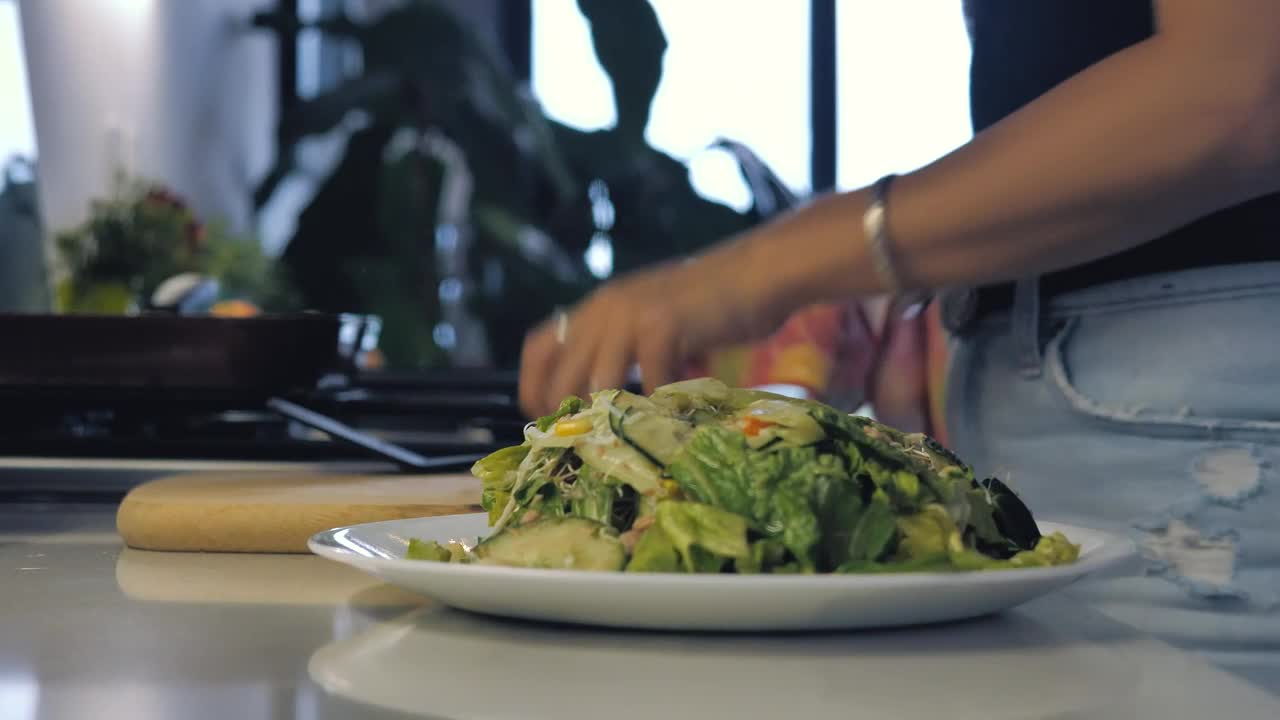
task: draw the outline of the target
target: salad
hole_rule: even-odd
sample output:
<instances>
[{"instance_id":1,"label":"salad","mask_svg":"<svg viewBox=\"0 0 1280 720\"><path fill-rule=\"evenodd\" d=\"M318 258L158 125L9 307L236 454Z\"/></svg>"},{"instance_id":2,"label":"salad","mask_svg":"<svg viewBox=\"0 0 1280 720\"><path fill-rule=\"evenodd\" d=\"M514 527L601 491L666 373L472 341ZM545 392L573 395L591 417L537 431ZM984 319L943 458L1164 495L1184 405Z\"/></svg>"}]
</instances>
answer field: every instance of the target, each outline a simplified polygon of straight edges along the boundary
<instances>
[{"instance_id":1,"label":"salad","mask_svg":"<svg viewBox=\"0 0 1280 720\"><path fill-rule=\"evenodd\" d=\"M821 403L728 386L714 379L695 379L660 387L650 397L615 389L594 392L589 401L567 397L556 412L527 426L524 444L499 450L474 464L492 532L476 543L411 540L406 557L423 560L572 570L686 573L873 573L919 571L963 571L1050 566L1075 562L1080 549L1061 534L1042 535L1027 507L1000 480L979 480L958 457L924 434L907 434L867 418L849 415Z\"/></svg>"}]
</instances>

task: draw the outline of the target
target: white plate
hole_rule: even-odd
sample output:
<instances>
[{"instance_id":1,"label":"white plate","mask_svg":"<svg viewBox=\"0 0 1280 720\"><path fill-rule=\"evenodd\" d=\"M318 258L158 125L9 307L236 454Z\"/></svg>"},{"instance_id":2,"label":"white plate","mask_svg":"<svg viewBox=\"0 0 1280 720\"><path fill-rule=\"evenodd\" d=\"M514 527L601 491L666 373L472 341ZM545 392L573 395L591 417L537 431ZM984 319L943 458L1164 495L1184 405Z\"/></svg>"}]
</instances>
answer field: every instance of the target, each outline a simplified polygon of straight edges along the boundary
<instances>
[{"instance_id":1,"label":"white plate","mask_svg":"<svg viewBox=\"0 0 1280 720\"><path fill-rule=\"evenodd\" d=\"M547 570L452 564L402 559L411 537L444 542L455 539L475 540L489 531L484 513L388 521L332 529L312 536L308 547L317 554L353 566L394 585L429 596L458 609L506 617L577 624L650 629L722 631L782 631L899 626L965 619L1005 610L1091 575L1117 569L1133 556L1134 546L1129 539L1090 529L1041 521L1042 532L1060 530L1081 547L1080 560L1068 566L972 572L859 575L697 575Z\"/></svg>"}]
</instances>

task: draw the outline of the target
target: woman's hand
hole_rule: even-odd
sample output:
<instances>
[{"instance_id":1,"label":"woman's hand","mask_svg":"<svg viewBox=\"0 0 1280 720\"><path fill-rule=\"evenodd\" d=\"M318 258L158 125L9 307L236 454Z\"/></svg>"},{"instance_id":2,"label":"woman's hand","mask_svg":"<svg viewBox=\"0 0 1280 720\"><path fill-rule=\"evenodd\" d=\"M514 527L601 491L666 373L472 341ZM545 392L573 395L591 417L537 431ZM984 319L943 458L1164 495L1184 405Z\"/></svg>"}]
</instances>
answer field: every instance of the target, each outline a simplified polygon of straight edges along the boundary
<instances>
[{"instance_id":1,"label":"woman's hand","mask_svg":"<svg viewBox=\"0 0 1280 720\"><path fill-rule=\"evenodd\" d=\"M519 394L523 411L532 418L553 411L566 394L584 395L595 390L624 385L630 368L638 363L643 383L648 390L677 378L685 363L707 351L723 345L757 339L773 331L793 308L775 298L765 270L751 261L741 244L731 244L691 261L669 264L622 277L601 287L567 314L567 322L550 319L526 336L521 363Z\"/></svg>"}]
</instances>

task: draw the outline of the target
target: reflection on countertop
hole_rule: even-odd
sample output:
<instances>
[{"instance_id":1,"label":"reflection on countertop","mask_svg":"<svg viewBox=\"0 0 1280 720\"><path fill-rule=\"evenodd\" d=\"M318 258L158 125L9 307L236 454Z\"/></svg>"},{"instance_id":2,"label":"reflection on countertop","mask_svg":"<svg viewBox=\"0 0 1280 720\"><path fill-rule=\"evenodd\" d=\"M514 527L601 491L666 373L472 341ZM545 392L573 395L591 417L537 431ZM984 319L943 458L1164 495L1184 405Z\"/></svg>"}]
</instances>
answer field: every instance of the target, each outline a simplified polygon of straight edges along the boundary
<instances>
[{"instance_id":1,"label":"reflection on countertop","mask_svg":"<svg viewBox=\"0 0 1280 720\"><path fill-rule=\"evenodd\" d=\"M306 676L305 661L317 647L358 634L380 622L424 606L424 599L379 584L360 574L310 556L239 556L189 553L152 553L124 548L114 533L114 506L9 506L0 506L0 666L0 718L7 720L83 719L182 720L224 719L377 720L407 716L352 703L319 690Z\"/></svg>"},{"instance_id":2,"label":"reflection on countertop","mask_svg":"<svg viewBox=\"0 0 1280 720\"><path fill-rule=\"evenodd\" d=\"M629 632L544 625L476 617L437 606L425 607L318 650L308 663L311 679L331 693L397 712L429 707L446 717L500 720L535 717L594 718L628 719L734 717L848 718L854 707L860 716L902 719L1107 718L1203 718L1229 707L1231 717L1273 718L1279 701L1101 616L1079 610L1064 598L1035 601L1021 610L975 621L896 630L768 635Z\"/></svg>"},{"instance_id":3,"label":"reflection on countertop","mask_svg":"<svg viewBox=\"0 0 1280 720\"><path fill-rule=\"evenodd\" d=\"M119 553L115 567L115 578L120 591L134 600L156 602L345 607L401 607L421 605L429 600L396 588L351 568L316 556L291 554L205 553L156 552L125 547Z\"/></svg>"},{"instance_id":4,"label":"reflection on countertop","mask_svg":"<svg viewBox=\"0 0 1280 720\"><path fill-rule=\"evenodd\" d=\"M123 548L113 532L114 506L0 506L0 717L5 720L100 719L380 720L384 718L656 718L759 717L1024 718L1275 718L1280 700L1072 603L1069 597L1046 598L1011 613L971 622L895 631L758 636L619 632L503 621L459 613L386 585L349 568L311 556L157 553Z\"/></svg>"}]
</instances>

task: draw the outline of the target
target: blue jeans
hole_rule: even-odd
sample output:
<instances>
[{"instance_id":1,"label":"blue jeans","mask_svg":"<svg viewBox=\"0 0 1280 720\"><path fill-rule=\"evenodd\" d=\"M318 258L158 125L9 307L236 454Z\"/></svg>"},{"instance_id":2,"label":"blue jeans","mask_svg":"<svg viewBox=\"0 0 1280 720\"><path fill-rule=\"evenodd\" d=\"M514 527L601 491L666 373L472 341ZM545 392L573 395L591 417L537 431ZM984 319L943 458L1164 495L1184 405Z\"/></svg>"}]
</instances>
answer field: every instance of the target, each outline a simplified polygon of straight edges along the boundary
<instances>
[{"instance_id":1,"label":"blue jeans","mask_svg":"<svg viewBox=\"0 0 1280 720\"><path fill-rule=\"evenodd\" d=\"M1040 305L1021 292L1010 314L976 320L953 336L947 387L948 430L956 450L982 475L1005 478L1038 517L1126 533L1139 545L1144 567L1142 576L1098 581L1079 586L1074 594L1109 615L1210 660L1280 695L1280 262L1203 269L1134 279L1066 294Z\"/></svg>"}]
</instances>

